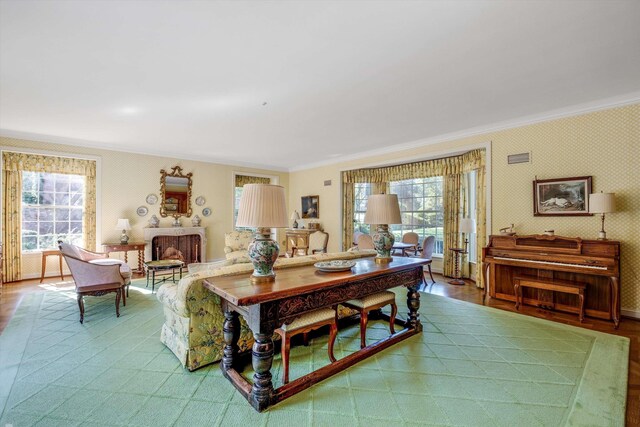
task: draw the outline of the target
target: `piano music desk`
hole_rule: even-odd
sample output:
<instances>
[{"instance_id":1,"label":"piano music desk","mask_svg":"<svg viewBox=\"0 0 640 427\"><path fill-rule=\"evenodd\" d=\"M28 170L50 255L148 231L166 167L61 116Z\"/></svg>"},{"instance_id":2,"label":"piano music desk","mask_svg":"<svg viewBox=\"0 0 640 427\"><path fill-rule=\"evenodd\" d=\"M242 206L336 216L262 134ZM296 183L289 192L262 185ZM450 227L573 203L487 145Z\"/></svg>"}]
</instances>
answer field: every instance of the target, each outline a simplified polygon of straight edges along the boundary
<instances>
[{"instance_id":1,"label":"piano music desk","mask_svg":"<svg viewBox=\"0 0 640 427\"><path fill-rule=\"evenodd\" d=\"M520 305L522 302L522 287L527 287L545 290L561 292L578 295L579 301L579 320L582 324L584 317L584 297L586 286L586 284L582 283L556 279L546 278L541 278L529 276L516 276L514 279L514 289L516 300L516 309L518 310Z\"/></svg>"}]
</instances>

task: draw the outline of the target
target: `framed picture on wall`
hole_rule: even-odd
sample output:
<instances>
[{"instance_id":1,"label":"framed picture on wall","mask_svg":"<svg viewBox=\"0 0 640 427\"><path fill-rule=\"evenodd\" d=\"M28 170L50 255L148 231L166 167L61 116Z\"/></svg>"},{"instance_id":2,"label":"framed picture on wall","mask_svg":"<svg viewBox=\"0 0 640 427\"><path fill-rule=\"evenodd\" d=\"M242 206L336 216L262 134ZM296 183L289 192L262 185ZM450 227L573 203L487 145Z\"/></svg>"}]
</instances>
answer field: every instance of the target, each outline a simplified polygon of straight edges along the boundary
<instances>
[{"instance_id":1,"label":"framed picture on wall","mask_svg":"<svg viewBox=\"0 0 640 427\"><path fill-rule=\"evenodd\" d=\"M555 179L537 180L533 181L533 186L534 216L585 216L590 215L588 204L592 186L592 176L586 176L584 177L579 177Z\"/></svg>"},{"instance_id":2,"label":"framed picture on wall","mask_svg":"<svg viewBox=\"0 0 640 427\"><path fill-rule=\"evenodd\" d=\"M301 198L302 210L301 208L302 214L302 218L319 218L319 196L315 195L316 196L305 196Z\"/></svg>"}]
</instances>

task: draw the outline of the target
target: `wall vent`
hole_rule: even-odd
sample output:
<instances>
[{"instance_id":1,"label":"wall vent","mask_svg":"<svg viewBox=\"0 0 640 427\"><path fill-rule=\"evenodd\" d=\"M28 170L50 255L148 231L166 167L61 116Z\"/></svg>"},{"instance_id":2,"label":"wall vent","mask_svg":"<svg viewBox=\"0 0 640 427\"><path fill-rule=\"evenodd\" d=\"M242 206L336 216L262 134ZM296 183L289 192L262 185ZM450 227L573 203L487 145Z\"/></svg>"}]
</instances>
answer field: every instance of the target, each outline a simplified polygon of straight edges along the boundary
<instances>
[{"instance_id":1,"label":"wall vent","mask_svg":"<svg viewBox=\"0 0 640 427\"><path fill-rule=\"evenodd\" d=\"M531 161L531 157L529 152L525 153L522 153L509 155L507 156L508 162L508 164L530 163Z\"/></svg>"},{"instance_id":2,"label":"wall vent","mask_svg":"<svg viewBox=\"0 0 640 427\"><path fill-rule=\"evenodd\" d=\"M332 185L332 181L330 180L324 180L324 186L330 186Z\"/></svg>"}]
</instances>

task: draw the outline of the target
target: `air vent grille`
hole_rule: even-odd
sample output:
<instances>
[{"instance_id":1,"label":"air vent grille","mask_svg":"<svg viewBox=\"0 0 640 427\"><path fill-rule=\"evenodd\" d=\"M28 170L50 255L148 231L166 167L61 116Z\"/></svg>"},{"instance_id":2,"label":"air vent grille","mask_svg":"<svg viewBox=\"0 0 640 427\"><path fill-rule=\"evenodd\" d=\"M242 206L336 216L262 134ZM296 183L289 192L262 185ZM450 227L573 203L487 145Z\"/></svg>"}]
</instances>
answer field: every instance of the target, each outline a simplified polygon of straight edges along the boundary
<instances>
[{"instance_id":1,"label":"air vent grille","mask_svg":"<svg viewBox=\"0 0 640 427\"><path fill-rule=\"evenodd\" d=\"M530 153L526 152L528 153L523 153L508 155L508 164L511 164L530 163Z\"/></svg>"}]
</instances>

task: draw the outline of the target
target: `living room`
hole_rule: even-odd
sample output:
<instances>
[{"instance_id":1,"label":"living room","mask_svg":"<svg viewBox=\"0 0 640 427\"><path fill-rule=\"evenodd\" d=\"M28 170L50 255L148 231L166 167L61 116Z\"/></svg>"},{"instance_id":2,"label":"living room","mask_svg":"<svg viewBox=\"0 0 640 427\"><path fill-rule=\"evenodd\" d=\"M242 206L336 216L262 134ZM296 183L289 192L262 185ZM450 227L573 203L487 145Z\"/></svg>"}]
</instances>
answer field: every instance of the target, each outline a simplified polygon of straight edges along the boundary
<instances>
[{"instance_id":1,"label":"living room","mask_svg":"<svg viewBox=\"0 0 640 427\"><path fill-rule=\"evenodd\" d=\"M313 118L306 115L289 116L290 111L280 111L281 94L265 95L250 108L249 121L236 127L227 127L225 120L236 125L240 120L234 116L233 102L221 102L227 110L221 112L217 110L205 119L216 123L226 140L201 138L201 134L189 132L192 118L178 114L182 127L162 127L169 120L163 111L147 113L136 112L133 108L104 118L104 128L87 116L79 120L73 118L73 113L87 107L71 103L60 107L64 114L54 113L56 88L54 83L56 75L67 85L67 80L79 79L78 75L59 76L65 69L53 69L50 77L32 70L46 63L45 57L32 58L30 63L21 55L15 55L15 48L27 49L30 40L20 26L26 29L42 25L44 35L65 35L56 41L67 40L70 36L57 25L79 19L72 12L77 6L67 2L53 2L45 8L47 12L56 11L63 16L68 13L70 21L50 19L49 26L43 25L48 19L37 3L18 7L17 2L3 1L3 39L2 57L11 59L0 61L3 72L0 81L0 149L4 152L13 152L37 155L81 158L95 162L95 243L87 249L102 251L102 244L119 241L122 230L116 228L119 219L128 219L131 228L127 232L131 242L142 242L153 215L160 218L160 227L173 229L174 218L161 216L159 202L150 203L149 195L161 196L160 171L180 166L183 172L192 174L191 203L192 215L180 217L181 227L190 227L196 213L200 219L199 226L206 228L203 262L213 262L225 259L224 245L225 233L233 230L237 206L236 176L241 175L269 178L270 182L284 187L287 213L302 209L302 197L317 196L319 201L319 215L314 219L329 236L327 252L334 253L346 250L354 243L345 239L344 196L344 172L429 161L459 155L475 150L484 150L486 162L485 188L486 220L482 235L487 236L478 246L486 246L489 235L499 234L501 228L511 226L518 235L540 235L551 230L557 236L579 237L583 239L597 239L601 226L605 228L609 239L621 242L620 265L620 295L621 335L632 334L628 388L625 382L626 422L631 426L640 418L638 403L631 403L637 395L638 374L637 337L637 324L640 317L640 296L638 276L640 255L640 194L635 173L640 156L638 140L640 135L640 84L637 78L640 73L640 60L634 47L640 40L640 31L630 27L627 18L639 10L633 2L614 2L612 7L597 1L581 12L582 26L575 22L568 14L576 6L562 1L557 11L547 3L535 18L539 19L552 11L558 13L553 19L555 24L570 23L585 31L586 23L601 23L607 19L603 15L610 17L606 27L608 38L603 37L603 46L590 46L594 50L588 52L591 61L583 64L584 74L578 73L578 66L549 62L549 67L556 64L565 74L548 70L548 77L537 80L532 75L541 72L540 60L529 61L525 70L513 70L515 81L506 81L503 89L498 85L500 78L491 81L491 86L475 89L468 81L451 83L442 74L439 83L450 92L436 92L437 87L419 86L425 99L432 97L427 88L440 95L421 112L412 111L421 105L412 90L395 80L385 81L384 90L363 96L355 85L353 95L361 96L357 102L373 104L352 111L349 99L328 119L319 114ZM591 177L591 193L615 193L616 211L606 214L606 222L602 225L600 215L566 216L534 215L532 183L537 180L571 178L569 177ZM3 218L3 269L4 279L2 300L5 307L8 289L23 281L36 284L42 273L42 251L23 251L8 244L6 225ZM285 2L275 2L276 9L270 17L302 16L321 27L322 19L335 18L339 27L357 16L362 7L351 4L344 11L331 3L319 2L315 7L322 13L317 22L306 15L303 5L294 6ZM459 13L471 20L479 20L468 27L477 29L491 13L498 13L502 24L512 16L505 6L483 2L486 9L476 9L467 4L448 10L444 2L434 2L444 9L444 16ZM389 12L395 20L391 29L398 31L410 11L436 15L436 10L404 2L400 12L388 4L382 2L372 6L365 14L371 18ZM10 413L22 415L14 425L28 425L57 421L81 419L34 411L36 418L26 410ZM315 101L325 114L332 109L326 105L343 97L331 93L325 94L326 98L312 98L313 90L306 88L292 104L302 111L301 99L307 99L311 106ZM362 423L388 423L395 420L400 424L420 423L411 418L378 416L369 418L361 412L362 418L352 415L344 419ZM474 259L467 260L472 271L466 275L467 285L475 293L473 298L478 298L482 291L474 286L476 274L480 274L481 251L476 251ZM396 101L405 99L407 105L401 113L414 123L402 130L403 119L391 108L383 108L379 105L387 96ZM572 49L551 49L551 41L570 40L580 31L576 30L576 34L562 34L545 41L550 57L556 60ZM306 407L304 397L308 390L291 399L290 409L297 415L313 413L312 409ZM250 5L257 6L259 2L249 2L237 10L228 4L219 13L236 13L253 23ZM438 285L446 290L448 278L443 276L443 256L434 256L433 267ZM99 83L84 75L88 82L78 82L78 89L70 92L76 100L85 96L90 104L90 97L86 88ZM57 282L58 258L50 257L46 262L47 277L45 285ZM323 143L324 128L332 125L344 133L335 144ZM108 310L96 311L91 316L104 316L110 322L115 322L112 296L104 296L93 300L108 299ZM123 321L127 319L127 310L137 307L136 296L148 296L152 302L156 295L145 295L142 291L131 293L127 307L121 307ZM611 322L587 317L586 328L605 329L616 333ZM361 133L350 140L349 136L358 129L346 126L340 115L351 110L353 123L360 121ZM8 316L7 322L23 319L24 313L17 302L8 315L3 307L3 316ZM24 88L32 85L50 96L42 108L38 107L39 98ZM133 16L142 16L148 11L143 3L135 2L135 7L127 10L124 4L118 5ZM399 36L386 46L379 37L377 46L384 52L412 38L409 34L407 40ZM20 269L6 268L7 254L19 253ZM246 418L255 416L246 402L235 401L233 393L229 391L229 404L236 408L243 404L247 406ZM509 164L508 155L528 153L529 161L517 164ZM137 84L128 87L127 78L118 81L134 92L137 86L145 86L144 73L136 74ZM5 402L9 401L12 383L3 379L1 398ZM264 132L266 142L245 145L247 135L255 139L257 131ZM524 313L546 318L549 314L543 308L527 307ZM76 11L90 22L100 21L89 10L79 7ZM465 88L480 94L469 97L472 108L464 103L465 96L455 95ZM432 423L457 424L466 422L448 417L432 419ZM400 67L408 64L399 60L390 66L385 72L402 74ZM286 119L291 124L291 129L264 131ZM386 113L394 127L379 132L381 119ZM557 425L567 418L547 420L535 418L538 425ZM122 48L121 41L105 40L104 44L95 51L104 54L111 42ZM160 25L162 13L157 11L158 15L150 14L148 22ZM529 78L540 86L528 92L524 91L528 83L521 83ZM285 232L281 228L276 234L279 244L286 246ZM6 212L5 199L11 188L2 184L3 212ZM379 107L382 111L373 123L367 114ZM136 424L146 423L133 413L132 418L121 421ZM351 40L355 49L364 47L363 41L357 37ZM349 80L347 85L342 81L333 82L345 90L357 81ZM308 140L302 139L305 124L313 131ZM503 71L515 60L505 58L500 65ZM130 255L128 263L133 270L137 268L136 257ZM322 73L327 73L325 61L315 63ZM311 51L318 55L324 47L318 42ZM272 412L268 424L276 423L278 410ZM282 24L292 34L303 29ZM104 22L118 22L119 14L115 13ZM525 1L528 12L535 11L536 5ZM373 57L371 52L363 52L362 62ZM366 77L379 85L376 72ZM299 219L301 226L308 227L311 219ZM307 418L319 425L327 418ZM418 31L415 18L410 20L412 31ZM146 99L141 111L153 104L153 100ZM42 33L33 37L36 43L43 43ZM131 130L136 128L148 130L146 136ZM338 415L328 410L319 412L321 416ZM612 424L624 423L624 413L621 421L612 416ZM326 342L326 335L320 335L314 341ZM312 388L321 394L323 382ZM20 80L20 71L33 78ZM532 18L526 25L543 24ZM108 11L110 7L101 3L99 10ZM623 31L616 36L614 22ZM541 47L537 46L530 46L529 55ZM473 39L473 33L465 33L466 41ZM119 62L118 56L112 52L111 61ZM420 127L419 122L429 122L431 127ZM368 23L366 35L375 33ZM459 62L453 61L446 64L452 67L459 66ZM583 56L572 57L573 61L586 60ZM339 19L335 15L339 10L346 15ZM166 101L158 94L158 106ZM415 83L411 76L404 76L407 82ZM173 139L173 143L156 143L162 137L163 142ZM12 44L20 39L28 45ZM57 54L64 55L64 50L58 46ZM592 91L582 85L593 83ZM424 324L428 322L428 316L422 313ZM88 418L92 423L99 424L100 420ZM180 7L173 3L174 11L180 11ZM360 72L365 68L351 64ZM16 371L25 366L20 363L16 365ZM496 423L507 423L503 420L492 419ZM442 125L433 117L442 117ZM266 417L257 421L266 425ZM110 82L104 87L114 87L115 83ZM182 11L193 18L187 8ZM68 269L64 266L65 277L69 275ZM210 372L219 370L217 363ZM200 198L203 204L196 204L196 198ZM492 110L491 104L497 104L496 111ZM317 90L329 88L321 84ZM89 317L86 323L90 327L92 321ZM295 60L290 66L300 66ZM99 98L104 101L104 93L100 93ZM311 30L305 37L314 36ZM440 408L451 408L442 403ZM241 418L230 422L241 423ZM258 7L259 12L270 13ZM57 43L52 43L48 48L52 49ZM416 65L425 66L416 59ZM358 408L357 397L353 407ZM281 405L290 405L286 399ZM198 370L188 373L199 375ZM597 80L598 72L604 76ZM119 424L105 420L106 424ZM132 63L138 60L129 56ZM266 25L276 21L266 20ZM125 105L135 105L132 100ZM338 61L336 57L330 56L331 60ZM72 315L77 316L76 306ZM86 58L92 57L86 50ZM179 72L179 66L171 71ZM207 399L195 399L203 403ZM204 126L201 122L193 127ZM382 68L383 61L376 64ZM193 76L188 71L184 76ZM3 421L10 419L3 415ZM211 127L206 132L213 132Z\"/></svg>"}]
</instances>

